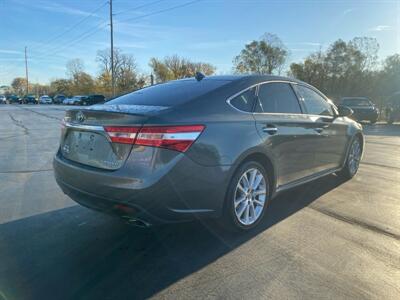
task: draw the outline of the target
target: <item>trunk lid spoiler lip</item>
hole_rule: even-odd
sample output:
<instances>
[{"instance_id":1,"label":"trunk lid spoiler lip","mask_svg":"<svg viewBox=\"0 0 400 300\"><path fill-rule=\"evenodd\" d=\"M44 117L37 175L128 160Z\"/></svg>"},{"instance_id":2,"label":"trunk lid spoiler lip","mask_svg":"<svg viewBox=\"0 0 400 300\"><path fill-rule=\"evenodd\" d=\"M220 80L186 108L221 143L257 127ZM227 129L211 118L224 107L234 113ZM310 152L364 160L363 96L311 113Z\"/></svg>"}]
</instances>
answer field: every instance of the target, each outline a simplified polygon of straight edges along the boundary
<instances>
[{"instance_id":1,"label":"trunk lid spoiler lip","mask_svg":"<svg viewBox=\"0 0 400 300\"><path fill-rule=\"evenodd\" d=\"M78 111L76 110L88 111L109 112L118 113L138 115L143 115L154 114L172 107L168 106L162 106L140 105L118 104L104 104L100 105L95 105L83 108L78 109L71 109L71 111Z\"/></svg>"}]
</instances>

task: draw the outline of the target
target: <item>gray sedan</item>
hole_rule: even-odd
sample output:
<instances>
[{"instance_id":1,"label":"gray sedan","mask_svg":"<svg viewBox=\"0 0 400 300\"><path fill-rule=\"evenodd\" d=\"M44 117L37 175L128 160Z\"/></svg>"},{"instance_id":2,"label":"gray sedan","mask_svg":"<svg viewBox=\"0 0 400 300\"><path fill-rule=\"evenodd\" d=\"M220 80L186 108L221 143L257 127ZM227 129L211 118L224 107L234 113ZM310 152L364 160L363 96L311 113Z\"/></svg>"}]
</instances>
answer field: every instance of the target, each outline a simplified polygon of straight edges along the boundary
<instances>
[{"instance_id":1,"label":"gray sedan","mask_svg":"<svg viewBox=\"0 0 400 300\"><path fill-rule=\"evenodd\" d=\"M356 174L364 147L364 141L361 125L347 117L353 112L348 107L337 107L317 89L305 83L288 78L271 76L222 76L206 77L199 75L193 78L174 81L145 88L117 98L102 105L96 105L83 109L73 109L67 112L63 122L60 148L54 159L55 177L62 190L78 203L93 209L120 216L137 225L146 226L163 223L190 220L194 218L219 218L227 227L237 230L249 230L260 222L272 198L283 191L332 173L349 179Z\"/></svg>"}]
</instances>

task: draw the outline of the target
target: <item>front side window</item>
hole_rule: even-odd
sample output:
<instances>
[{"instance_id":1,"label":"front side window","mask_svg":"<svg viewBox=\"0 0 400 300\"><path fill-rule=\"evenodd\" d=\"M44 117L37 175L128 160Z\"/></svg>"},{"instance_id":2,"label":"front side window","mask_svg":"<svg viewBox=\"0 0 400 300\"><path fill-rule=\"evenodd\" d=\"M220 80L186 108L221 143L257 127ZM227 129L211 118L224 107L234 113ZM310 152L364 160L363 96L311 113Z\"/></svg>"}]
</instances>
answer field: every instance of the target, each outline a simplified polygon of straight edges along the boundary
<instances>
[{"instance_id":1,"label":"front side window","mask_svg":"<svg viewBox=\"0 0 400 300\"><path fill-rule=\"evenodd\" d=\"M334 115L332 107L323 97L316 92L309 88L304 86L298 85L294 85L294 87L296 91L302 99L303 100L308 114L317 115L333 116Z\"/></svg>"},{"instance_id":2,"label":"front side window","mask_svg":"<svg viewBox=\"0 0 400 300\"><path fill-rule=\"evenodd\" d=\"M230 104L239 110L247 112L251 112L252 111L255 99L255 88L251 88L232 99L230 100Z\"/></svg>"},{"instance_id":3,"label":"front side window","mask_svg":"<svg viewBox=\"0 0 400 300\"><path fill-rule=\"evenodd\" d=\"M256 107L256 112L265 113L282 113L301 114L301 109L297 98L291 86L287 83L282 83L269 83L261 85L259 91L259 100Z\"/></svg>"}]
</instances>

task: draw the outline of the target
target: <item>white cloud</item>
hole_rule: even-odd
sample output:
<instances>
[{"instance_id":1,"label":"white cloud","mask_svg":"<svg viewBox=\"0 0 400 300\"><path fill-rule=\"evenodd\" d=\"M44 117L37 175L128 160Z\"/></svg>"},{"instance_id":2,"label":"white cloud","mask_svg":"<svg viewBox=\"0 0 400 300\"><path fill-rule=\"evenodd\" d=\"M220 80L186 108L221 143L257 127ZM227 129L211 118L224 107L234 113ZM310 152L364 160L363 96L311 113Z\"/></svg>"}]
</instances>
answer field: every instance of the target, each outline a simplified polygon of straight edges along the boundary
<instances>
[{"instance_id":1,"label":"white cloud","mask_svg":"<svg viewBox=\"0 0 400 300\"><path fill-rule=\"evenodd\" d=\"M355 10L353 8L350 8L345 10L342 12L343 17L344 16L345 16L353 12Z\"/></svg>"},{"instance_id":2,"label":"white cloud","mask_svg":"<svg viewBox=\"0 0 400 300\"><path fill-rule=\"evenodd\" d=\"M20 51L5 49L0 49L0 53L5 54L19 54L17 55L24 54L22 53L24 52Z\"/></svg>"},{"instance_id":3,"label":"white cloud","mask_svg":"<svg viewBox=\"0 0 400 300\"><path fill-rule=\"evenodd\" d=\"M377 26L370 28L369 31L378 32L384 31L388 31L392 30L392 27L388 25L377 25Z\"/></svg>"},{"instance_id":4,"label":"white cloud","mask_svg":"<svg viewBox=\"0 0 400 300\"><path fill-rule=\"evenodd\" d=\"M86 11L76 8L64 5L59 3L49 2L33 2L33 0L30 4L37 9L45 10L50 12L66 14L82 16L89 16L87 15L99 16L90 12Z\"/></svg>"}]
</instances>

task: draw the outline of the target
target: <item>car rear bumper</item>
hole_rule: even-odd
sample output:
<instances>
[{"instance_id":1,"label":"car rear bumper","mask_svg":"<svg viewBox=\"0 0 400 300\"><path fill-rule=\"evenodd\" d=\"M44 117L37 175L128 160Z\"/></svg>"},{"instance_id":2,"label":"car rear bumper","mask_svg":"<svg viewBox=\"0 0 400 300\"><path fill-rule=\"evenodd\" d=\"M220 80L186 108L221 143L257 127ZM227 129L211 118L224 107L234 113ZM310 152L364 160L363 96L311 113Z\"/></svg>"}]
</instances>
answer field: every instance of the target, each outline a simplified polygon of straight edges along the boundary
<instances>
[{"instance_id":1,"label":"car rear bumper","mask_svg":"<svg viewBox=\"0 0 400 300\"><path fill-rule=\"evenodd\" d=\"M366 120L373 120L377 119L379 115L377 111L369 111L365 112L361 111L355 111L353 115L355 119L359 121Z\"/></svg>"},{"instance_id":2,"label":"car rear bumper","mask_svg":"<svg viewBox=\"0 0 400 300\"><path fill-rule=\"evenodd\" d=\"M86 207L124 217L141 220L151 224L157 224L183 221L195 218L206 217L218 217L221 212L230 176L231 166L215 166L211 167L199 165L183 154L171 150L142 147L147 148L144 152L150 153L149 160L143 160L143 156L132 153L128 158L123 167L115 171L108 171L86 166L67 160L59 153L55 156L53 164L56 181L64 192L75 201Z\"/></svg>"}]
</instances>

